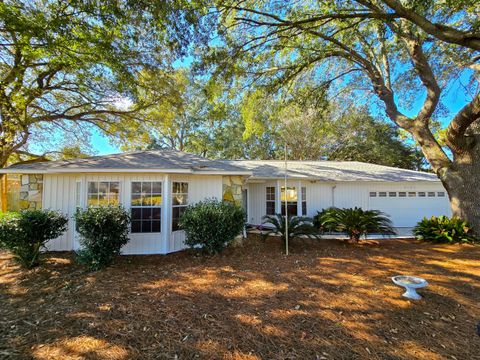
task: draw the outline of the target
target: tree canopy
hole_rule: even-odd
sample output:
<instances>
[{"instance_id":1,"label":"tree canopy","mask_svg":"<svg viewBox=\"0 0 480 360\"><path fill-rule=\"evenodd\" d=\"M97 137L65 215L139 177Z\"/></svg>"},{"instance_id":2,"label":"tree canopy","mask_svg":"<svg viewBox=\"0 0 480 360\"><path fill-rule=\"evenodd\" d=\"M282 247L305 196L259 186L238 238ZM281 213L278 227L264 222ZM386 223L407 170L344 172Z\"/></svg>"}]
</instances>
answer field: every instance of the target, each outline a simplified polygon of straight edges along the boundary
<instances>
[{"instance_id":1,"label":"tree canopy","mask_svg":"<svg viewBox=\"0 0 480 360\"><path fill-rule=\"evenodd\" d=\"M189 25L193 22L201 24L198 16L200 9L194 10L183 2L168 3L117 1L106 1L100 6L96 2L72 1L14 0L0 3L0 166L4 166L12 155L32 157L30 140L37 135L57 129L78 133L78 126L95 127L105 132L121 123L123 119L132 118L138 110L150 105L138 99L138 80L143 68L168 69L177 55L185 55L190 39L203 36ZM134 106L124 106L133 100Z\"/></svg>"}]
</instances>

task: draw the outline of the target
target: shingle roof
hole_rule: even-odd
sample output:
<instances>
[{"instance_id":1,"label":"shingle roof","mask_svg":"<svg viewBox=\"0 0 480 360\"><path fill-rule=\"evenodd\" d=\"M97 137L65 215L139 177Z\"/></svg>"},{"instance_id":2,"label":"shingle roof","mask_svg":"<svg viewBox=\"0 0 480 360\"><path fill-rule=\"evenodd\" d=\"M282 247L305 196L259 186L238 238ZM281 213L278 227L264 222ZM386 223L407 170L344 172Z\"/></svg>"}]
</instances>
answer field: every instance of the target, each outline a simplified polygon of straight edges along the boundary
<instances>
[{"instance_id":1,"label":"shingle roof","mask_svg":"<svg viewBox=\"0 0 480 360\"><path fill-rule=\"evenodd\" d=\"M272 160L212 160L199 156L174 150L153 150L151 151L138 151L63 161L55 161L13 165L4 169L0 169L0 173L19 172L59 173L64 172L130 172L151 172L151 171L176 173L211 173L251 175L251 179L276 179L284 177L284 162ZM324 181L440 181L434 174L353 161L288 161L288 178L317 180Z\"/></svg>"},{"instance_id":2,"label":"shingle roof","mask_svg":"<svg viewBox=\"0 0 480 360\"><path fill-rule=\"evenodd\" d=\"M77 172L102 171L114 171L125 170L125 172L132 170L138 171L167 170L172 173L176 172L205 173L213 172L218 173L240 173L248 175L250 171L224 161L207 159L200 156L174 150L157 150L153 151L138 151L79 159L60 161L55 161L12 165L1 172L16 172L25 171L32 172L36 171L43 172Z\"/></svg>"},{"instance_id":3,"label":"shingle roof","mask_svg":"<svg viewBox=\"0 0 480 360\"><path fill-rule=\"evenodd\" d=\"M288 161L288 178L320 180L321 181L393 181L397 182L406 181L440 181L435 174L366 163L353 161ZM251 179L274 179L283 178L285 173L285 166L284 161L256 160L235 160L226 162L240 166L253 172Z\"/></svg>"}]
</instances>

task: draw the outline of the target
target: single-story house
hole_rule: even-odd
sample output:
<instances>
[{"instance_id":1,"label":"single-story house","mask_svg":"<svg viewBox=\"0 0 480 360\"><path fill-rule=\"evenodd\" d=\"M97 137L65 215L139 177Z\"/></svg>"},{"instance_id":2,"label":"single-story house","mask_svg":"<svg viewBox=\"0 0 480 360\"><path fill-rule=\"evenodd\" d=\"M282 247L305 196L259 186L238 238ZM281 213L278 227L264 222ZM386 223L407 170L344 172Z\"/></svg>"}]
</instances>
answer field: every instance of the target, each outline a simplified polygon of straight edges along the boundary
<instances>
[{"instance_id":1,"label":"single-story house","mask_svg":"<svg viewBox=\"0 0 480 360\"><path fill-rule=\"evenodd\" d=\"M321 209L331 207L361 207L365 209L378 209L388 214L396 227L408 229L424 216L450 214L448 197L441 183L434 174L351 161L288 161L288 179L286 193L284 188L285 165L283 161L210 160L199 156L173 150L141 151L63 161L55 161L13 165L1 170L12 182L9 190L18 208L45 208L58 210L70 217L68 231L62 236L48 243L48 249L61 251L79 249L79 243L72 216L77 208L110 204L121 204L132 213L131 240L123 249L124 254L164 254L184 249L185 233L178 227L178 219L188 204L192 204L207 198L225 199L236 202L246 209L248 224L260 225L265 214L284 213L286 200L289 214L313 216Z\"/></svg>"}]
</instances>

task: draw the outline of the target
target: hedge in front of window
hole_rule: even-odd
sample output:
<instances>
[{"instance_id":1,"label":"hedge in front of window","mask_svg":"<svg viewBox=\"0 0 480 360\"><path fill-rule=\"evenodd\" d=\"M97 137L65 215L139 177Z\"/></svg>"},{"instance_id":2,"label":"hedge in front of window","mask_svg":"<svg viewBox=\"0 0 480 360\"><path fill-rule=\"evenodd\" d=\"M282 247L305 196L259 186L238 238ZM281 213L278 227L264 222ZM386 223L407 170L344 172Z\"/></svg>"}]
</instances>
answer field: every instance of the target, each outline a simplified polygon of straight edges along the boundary
<instances>
[{"instance_id":1,"label":"hedge in front of window","mask_svg":"<svg viewBox=\"0 0 480 360\"><path fill-rule=\"evenodd\" d=\"M245 225L245 211L239 206L229 202L220 202L215 199L209 199L204 201L188 206L180 219L180 225L185 231L186 235L186 239L185 243L192 248L199 246L207 253L212 254L221 252L228 244L232 242L237 235L241 233Z\"/></svg>"},{"instance_id":2,"label":"hedge in front of window","mask_svg":"<svg viewBox=\"0 0 480 360\"><path fill-rule=\"evenodd\" d=\"M86 265L90 270L94 271L109 266L120 252L121 248L129 241L130 216L126 210L120 206L101 206L99 207L90 207L85 210L79 209L75 212L76 228L77 232L81 235L80 242L82 249L77 252L77 260L82 264Z\"/></svg>"}]
</instances>

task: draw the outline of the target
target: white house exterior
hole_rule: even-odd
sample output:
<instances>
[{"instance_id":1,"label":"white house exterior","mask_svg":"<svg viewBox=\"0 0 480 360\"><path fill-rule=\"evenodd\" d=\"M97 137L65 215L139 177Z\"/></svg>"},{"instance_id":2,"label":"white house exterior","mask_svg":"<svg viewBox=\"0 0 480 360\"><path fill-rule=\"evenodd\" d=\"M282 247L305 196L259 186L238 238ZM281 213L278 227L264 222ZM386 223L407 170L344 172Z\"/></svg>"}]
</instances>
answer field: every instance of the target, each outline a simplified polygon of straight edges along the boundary
<instances>
[{"instance_id":1,"label":"white house exterior","mask_svg":"<svg viewBox=\"0 0 480 360\"><path fill-rule=\"evenodd\" d=\"M48 243L48 249L56 251L75 250L79 248L73 217L76 208L106 204L120 204L130 211L132 218L130 241L123 249L124 254L164 254L178 251L184 248L185 233L178 228L178 217L186 206L208 198L227 199L243 204L246 210L248 224L261 224L263 215L284 212L284 163L276 161L228 161L212 160L172 150L142 151L82 159L18 165L0 170L0 174L22 174L22 186L23 202L28 205L58 210L69 217L68 231L62 236ZM333 206L340 207L361 207L365 209L377 209L388 213L397 228L410 228L424 216L450 214L448 198L445 190L439 180L431 174L357 162L293 161L288 163L287 201L290 214L314 216L319 210Z\"/></svg>"}]
</instances>

